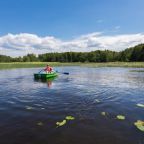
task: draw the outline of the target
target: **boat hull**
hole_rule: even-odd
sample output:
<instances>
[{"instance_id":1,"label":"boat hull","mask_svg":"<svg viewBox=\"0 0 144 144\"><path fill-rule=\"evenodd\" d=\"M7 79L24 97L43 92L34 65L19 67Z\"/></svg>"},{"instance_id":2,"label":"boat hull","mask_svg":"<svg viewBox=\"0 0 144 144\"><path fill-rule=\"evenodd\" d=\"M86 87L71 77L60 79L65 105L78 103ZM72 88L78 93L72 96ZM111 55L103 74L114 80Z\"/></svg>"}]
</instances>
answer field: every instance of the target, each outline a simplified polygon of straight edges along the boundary
<instances>
[{"instance_id":1,"label":"boat hull","mask_svg":"<svg viewBox=\"0 0 144 144\"><path fill-rule=\"evenodd\" d=\"M47 79L52 78L57 76L59 75L55 72L51 72L53 73L38 73L34 74L34 78L37 79Z\"/></svg>"}]
</instances>

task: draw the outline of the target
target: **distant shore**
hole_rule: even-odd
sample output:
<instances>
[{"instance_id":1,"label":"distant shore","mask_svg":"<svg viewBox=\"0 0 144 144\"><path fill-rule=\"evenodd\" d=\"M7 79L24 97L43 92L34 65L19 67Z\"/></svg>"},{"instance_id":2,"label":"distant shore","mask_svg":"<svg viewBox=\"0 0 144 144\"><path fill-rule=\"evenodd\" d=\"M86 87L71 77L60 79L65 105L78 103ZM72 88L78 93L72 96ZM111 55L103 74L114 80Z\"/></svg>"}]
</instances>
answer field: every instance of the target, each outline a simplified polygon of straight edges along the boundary
<instances>
[{"instance_id":1,"label":"distant shore","mask_svg":"<svg viewBox=\"0 0 144 144\"><path fill-rule=\"evenodd\" d=\"M52 62L17 62L13 63L0 63L0 69L6 69L21 68L29 68L44 67L48 64L50 64L50 65L55 67L56 66L75 66L90 67L125 67L140 68L144 68L144 62L113 62L97 63L82 63L78 62L68 63Z\"/></svg>"}]
</instances>

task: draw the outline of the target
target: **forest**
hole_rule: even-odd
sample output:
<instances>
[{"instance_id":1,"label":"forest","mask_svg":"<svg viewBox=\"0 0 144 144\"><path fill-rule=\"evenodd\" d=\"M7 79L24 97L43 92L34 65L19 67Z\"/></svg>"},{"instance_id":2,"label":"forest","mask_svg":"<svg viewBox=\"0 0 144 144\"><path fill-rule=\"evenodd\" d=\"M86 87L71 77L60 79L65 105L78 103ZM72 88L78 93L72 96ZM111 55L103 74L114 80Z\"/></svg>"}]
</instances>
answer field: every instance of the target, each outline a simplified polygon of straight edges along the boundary
<instances>
[{"instance_id":1,"label":"forest","mask_svg":"<svg viewBox=\"0 0 144 144\"><path fill-rule=\"evenodd\" d=\"M0 56L0 62L114 62L118 61L123 62L143 62L144 60L144 44L140 44L133 47L125 49L125 50L119 52L107 50L99 50L88 52L72 52L54 53L50 53L40 54L37 56L34 54L27 54L26 56L13 58L9 56L1 55Z\"/></svg>"}]
</instances>

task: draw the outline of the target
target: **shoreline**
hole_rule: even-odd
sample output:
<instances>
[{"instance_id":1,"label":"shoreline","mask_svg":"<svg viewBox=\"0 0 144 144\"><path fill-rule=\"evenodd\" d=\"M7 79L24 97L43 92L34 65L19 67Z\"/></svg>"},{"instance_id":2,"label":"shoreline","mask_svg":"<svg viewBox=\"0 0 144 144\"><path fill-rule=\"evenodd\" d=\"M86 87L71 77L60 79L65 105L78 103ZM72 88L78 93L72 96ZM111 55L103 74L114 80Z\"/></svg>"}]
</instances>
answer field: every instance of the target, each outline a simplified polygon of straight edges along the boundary
<instances>
[{"instance_id":1,"label":"shoreline","mask_svg":"<svg viewBox=\"0 0 144 144\"><path fill-rule=\"evenodd\" d=\"M89 67L123 67L138 68L144 68L144 62L112 62L96 63L87 63L75 62L69 63L53 62L16 62L12 63L0 63L0 70L4 69L8 69L23 68L31 68L44 67L48 64L49 64L54 67L57 66L57 67L62 66L74 66Z\"/></svg>"}]
</instances>

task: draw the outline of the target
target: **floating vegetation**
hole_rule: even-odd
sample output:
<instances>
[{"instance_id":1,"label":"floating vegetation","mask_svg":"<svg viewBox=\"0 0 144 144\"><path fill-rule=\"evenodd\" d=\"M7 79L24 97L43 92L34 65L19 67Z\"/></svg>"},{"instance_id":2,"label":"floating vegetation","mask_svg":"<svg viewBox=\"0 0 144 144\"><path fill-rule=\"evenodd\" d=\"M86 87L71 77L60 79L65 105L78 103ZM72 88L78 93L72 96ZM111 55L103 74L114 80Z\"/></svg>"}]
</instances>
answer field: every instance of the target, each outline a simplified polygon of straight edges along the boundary
<instances>
[{"instance_id":1,"label":"floating vegetation","mask_svg":"<svg viewBox=\"0 0 144 144\"><path fill-rule=\"evenodd\" d=\"M56 122L56 124L58 127L62 126L66 124L66 120L61 121L63 122Z\"/></svg>"},{"instance_id":2,"label":"floating vegetation","mask_svg":"<svg viewBox=\"0 0 144 144\"><path fill-rule=\"evenodd\" d=\"M115 96L108 96L107 99L110 99L114 97Z\"/></svg>"},{"instance_id":3,"label":"floating vegetation","mask_svg":"<svg viewBox=\"0 0 144 144\"><path fill-rule=\"evenodd\" d=\"M144 104L137 103L139 104L135 104L139 107L143 107L144 109Z\"/></svg>"},{"instance_id":4,"label":"floating vegetation","mask_svg":"<svg viewBox=\"0 0 144 144\"><path fill-rule=\"evenodd\" d=\"M43 126L43 123L42 122L38 122L37 125L39 126Z\"/></svg>"},{"instance_id":5,"label":"floating vegetation","mask_svg":"<svg viewBox=\"0 0 144 144\"><path fill-rule=\"evenodd\" d=\"M96 99L95 98L95 102L100 103L100 100Z\"/></svg>"},{"instance_id":6,"label":"floating vegetation","mask_svg":"<svg viewBox=\"0 0 144 144\"><path fill-rule=\"evenodd\" d=\"M116 119L117 118L119 120L125 120L125 116L121 115L117 115Z\"/></svg>"},{"instance_id":7,"label":"floating vegetation","mask_svg":"<svg viewBox=\"0 0 144 144\"><path fill-rule=\"evenodd\" d=\"M132 70L129 72L144 72L144 70Z\"/></svg>"},{"instance_id":8,"label":"floating vegetation","mask_svg":"<svg viewBox=\"0 0 144 144\"><path fill-rule=\"evenodd\" d=\"M66 116L66 120L73 120L76 119L72 116Z\"/></svg>"},{"instance_id":9,"label":"floating vegetation","mask_svg":"<svg viewBox=\"0 0 144 144\"><path fill-rule=\"evenodd\" d=\"M64 120L61 122L56 122L57 127L59 127L65 125L67 121L72 120L74 120L76 118L72 116L66 116Z\"/></svg>"},{"instance_id":10,"label":"floating vegetation","mask_svg":"<svg viewBox=\"0 0 144 144\"><path fill-rule=\"evenodd\" d=\"M105 112L101 112L101 115L106 116L108 114Z\"/></svg>"},{"instance_id":11,"label":"floating vegetation","mask_svg":"<svg viewBox=\"0 0 144 144\"><path fill-rule=\"evenodd\" d=\"M34 109L34 108L30 106L26 106L27 111L28 110L30 110Z\"/></svg>"},{"instance_id":12,"label":"floating vegetation","mask_svg":"<svg viewBox=\"0 0 144 144\"><path fill-rule=\"evenodd\" d=\"M144 121L138 120L136 120L138 121L133 124L139 129L139 130L144 132Z\"/></svg>"}]
</instances>

